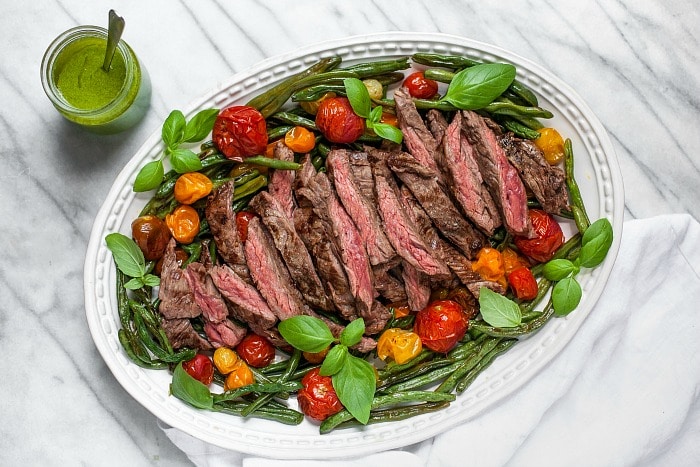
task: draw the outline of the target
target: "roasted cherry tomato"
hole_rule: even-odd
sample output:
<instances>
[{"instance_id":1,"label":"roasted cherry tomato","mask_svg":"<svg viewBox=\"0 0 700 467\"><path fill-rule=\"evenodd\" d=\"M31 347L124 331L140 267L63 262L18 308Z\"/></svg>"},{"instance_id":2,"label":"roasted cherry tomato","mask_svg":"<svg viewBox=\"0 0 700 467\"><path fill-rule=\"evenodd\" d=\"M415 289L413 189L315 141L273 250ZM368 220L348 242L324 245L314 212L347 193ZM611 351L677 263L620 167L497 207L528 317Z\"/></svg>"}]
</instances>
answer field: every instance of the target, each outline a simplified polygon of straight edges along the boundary
<instances>
[{"instance_id":1,"label":"roasted cherry tomato","mask_svg":"<svg viewBox=\"0 0 700 467\"><path fill-rule=\"evenodd\" d=\"M392 113L387 112L383 112L381 118L380 117L380 122L386 124L396 127L399 127L398 119L396 115Z\"/></svg>"},{"instance_id":2,"label":"roasted cherry tomato","mask_svg":"<svg viewBox=\"0 0 700 467\"><path fill-rule=\"evenodd\" d=\"M419 311L416 316L413 330L421 338L422 345L436 352L445 353L452 349L465 334L468 327L468 318L461 306L457 302L450 300L438 300L431 303L425 308Z\"/></svg>"},{"instance_id":3,"label":"roasted cherry tomato","mask_svg":"<svg viewBox=\"0 0 700 467\"><path fill-rule=\"evenodd\" d=\"M407 88L412 97L424 99L429 99L435 96L438 91L438 83L432 79L427 79L422 71L418 71L411 74L406 77L402 85Z\"/></svg>"},{"instance_id":4,"label":"roasted cherry tomato","mask_svg":"<svg viewBox=\"0 0 700 467\"><path fill-rule=\"evenodd\" d=\"M497 249L489 247L484 247L479 250L477 254L477 260L472 263L472 270L478 273L484 280L497 282L504 286L507 286L505 275L505 271L503 259L501 253Z\"/></svg>"},{"instance_id":5,"label":"roasted cherry tomato","mask_svg":"<svg viewBox=\"0 0 700 467\"><path fill-rule=\"evenodd\" d=\"M377 357L384 361L388 358L392 359L398 364L402 364L411 360L420 353L422 349L422 345L420 337L414 332L398 328L391 328L384 331L379 338L377 342Z\"/></svg>"},{"instance_id":6,"label":"roasted cherry tomato","mask_svg":"<svg viewBox=\"0 0 700 467\"><path fill-rule=\"evenodd\" d=\"M240 238L242 242L246 242L248 230L248 225L251 219L255 217L255 213L248 211L241 211L236 213L236 217L235 218L237 230Z\"/></svg>"},{"instance_id":7,"label":"roasted cherry tomato","mask_svg":"<svg viewBox=\"0 0 700 467\"><path fill-rule=\"evenodd\" d=\"M556 129L547 127L537 130L540 136L534 140L534 144L542 151L547 162L551 165L555 165L561 162L564 158L564 139Z\"/></svg>"},{"instance_id":8,"label":"roasted cherry tomato","mask_svg":"<svg viewBox=\"0 0 700 467\"><path fill-rule=\"evenodd\" d=\"M169 242L171 235L166 223L156 216L148 215L139 217L133 221L131 225L133 238L143 253L146 260L156 260L162 257Z\"/></svg>"},{"instance_id":9,"label":"roasted cherry tomato","mask_svg":"<svg viewBox=\"0 0 700 467\"><path fill-rule=\"evenodd\" d=\"M182 363L183 369L191 376L207 386L213 381L214 369L212 362L208 356L201 354L196 354L195 357Z\"/></svg>"},{"instance_id":10,"label":"roasted cherry tomato","mask_svg":"<svg viewBox=\"0 0 700 467\"><path fill-rule=\"evenodd\" d=\"M504 267L506 276L515 270L521 267L529 267L529 263L527 259L520 255L516 251L511 248L506 247L501 251L501 255L503 259Z\"/></svg>"},{"instance_id":11,"label":"roasted cherry tomato","mask_svg":"<svg viewBox=\"0 0 700 467\"><path fill-rule=\"evenodd\" d=\"M525 267L521 267L516 269L507 275L508 283L518 299L523 300L532 300L538 295L538 284L531 271Z\"/></svg>"},{"instance_id":12,"label":"roasted cherry tomato","mask_svg":"<svg viewBox=\"0 0 700 467\"><path fill-rule=\"evenodd\" d=\"M330 345L323 350L319 352L302 352L303 357L309 362L315 364L322 363L328 353L330 349Z\"/></svg>"},{"instance_id":13,"label":"roasted cherry tomato","mask_svg":"<svg viewBox=\"0 0 700 467\"><path fill-rule=\"evenodd\" d=\"M191 243L199 232L200 226L200 220L197 211L189 205L180 205L171 213L166 216L166 223L173 237L179 242L183 244L187 244Z\"/></svg>"},{"instance_id":14,"label":"roasted cherry tomato","mask_svg":"<svg viewBox=\"0 0 700 467\"><path fill-rule=\"evenodd\" d=\"M302 378L301 382L303 386L297 393L297 398L301 411L306 415L313 419L321 421L334 414L340 411L343 407L332 384L332 378L329 376L323 376L319 374L319 369L318 367L311 370Z\"/></svg>"},{"instance_id":15,"label":"roasted cherry tomato","mask_svg":"<svg viewBox=\"0 0 700 467\"><path fill-rule=\"evenodd\" d=\"M315 122L318 128L330 142L339 143L352 143L365 133L365 123L364 119L355 114L347 97L335 97L326 99L320 103L316 115Z\"/></svg>"},{"instance_id":16,"label":"roasted cherry tomato","mask_svg":"<svg viewBox=\"0 0 700 467\"><path fill-rule=\"evenodd\" d=\"M403 304L391 306L391 308L393 311L393 317L396 318L401 318L410 315L411 311L409 307L404 302Z\"/></svg>"},{"instance_id":17,"label":"roasted cherry tomato","mask_svg":"<svg viewBox=\"0 0 700 467\"><path fill-rule=\"evenodd\" d=\"M265 338L259 335L253 333L249 333L244 338L236 347L236 351L240 358L244 360L249 365L256 368L261 368L267 366L274 360L275 354L275 347Z\"/></svg>"},{"instance_id":18,"label":"roasted cherry tomato","mask_svg":"<svg viewBox=\"0 0 700 467\"><path fill-rule=\"evenodd\" d=\"M235 351L229 348L225 347L220 347L215 350L213 357L213 362L218 371L225 376L235 370L239 358Z\"/></svg>"},{"instance_id":19,"label":"roasted cherry tomato","mask_svg":"<svg viewBox=\"0 0 700 467\"><path fill-rule=\"evenodd\" d=\"M533 238L517 237L514 238L514 243L522 254L538 262L545 262L550 260L554 254L564 242L564 235L560 226L552 216L544 211L537 209L529 209L529 217L533 227L534 234Z\"/></svg>"},{"instance_id":20,"label":"roasted cherry tomato","mask_svg":"<svg viewBox=\"0 0 700 467\"><path fill-rule=\"evenodd\" d=\"M189 205L207 196L212 191L213 185L212 181L204 174L197 172L189 172L179 176L174 186L174 197L179 203Z\"/></svg>"},{"instance_id":21,"label":"roasted cherry tomato","mask_svg":"<svg viewBox=\"0 0 700 467\"><path fill-rule=\"evenodd\" d=\"M227 158L237 161L241 161L246 157L264 154L268 140L266 121L263 115L257 109L247 106L232 106L222 110L217 117L213 127L212 138L216 146Z\"/></svg>"},{"instance_id":22,"label":"roasted cherry tomato","mask_svg":"<svg viewBox=\"0 0 700 467\"><path fill-rule=\"evenodd\" d=\"M295 126L285 134L284 143L287 147L296 153L308 153L315 147L315 136L313 132L301 126Z\"/></svg>"},{"instance_id":23,"label":"roasted cherry tomato","mask_svg":"<svg viewBox=\"0 0 700 467\"><path fill-rule=\"evenodd\" d=\"M249 367L242 359L238 359L233 365L224 382L224 390L229 390L248 385L254 383L255 379L254 375Z\"/></svg>"}]
</instances>

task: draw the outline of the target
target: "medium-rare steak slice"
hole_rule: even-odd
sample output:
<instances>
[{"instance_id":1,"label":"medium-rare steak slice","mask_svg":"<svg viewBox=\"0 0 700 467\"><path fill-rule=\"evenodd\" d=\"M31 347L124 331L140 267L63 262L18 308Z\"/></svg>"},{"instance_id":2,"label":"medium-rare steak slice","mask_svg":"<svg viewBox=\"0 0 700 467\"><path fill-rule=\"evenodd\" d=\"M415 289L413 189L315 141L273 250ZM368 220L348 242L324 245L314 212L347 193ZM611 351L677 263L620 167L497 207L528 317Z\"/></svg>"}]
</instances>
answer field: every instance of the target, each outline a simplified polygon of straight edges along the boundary
<instances>
[{"instance_id":1,"label":"medium-rare steak slice","mask_svg":"<svg viewBox=\"0 0 700 467\"><path fill-rule=\"evenodd\" d=\"M213 192L208 198L205 210L205 216L217 246L217 250L226 263L230 265L240 277L249 280L249 276L242 242L239 236L232 204L234 192L234 181L230 180Z\"/></svg>"},{"instance_id":2,"label":"medium-rare steak slice","mask_svg":"<svg viewBox=\"0 0 700 467\"><path fill-rule=\"evenodd\" d=\"M402 276L405 286L408 306L411 311L417 311L421 310L427 306L430 300L431 292L430 284L426 276L425 276L408 262L404 261L402 264Z\"/></svg>"},{"instance_id":3,"label":"medium-rare steak slice","mask_svg":"<svg viewBox=\"0 0 700 467\"><path fill-rule=\"evenodd\" d=\"M277 199L287 216L291 218L294 209L293 184L294 186L296 172L293 170L277 170L273 169L269 181L267 189L270 195ZM294 161L294 152L290 149L280 140L274 147L274 158L286 161Z\"/></svg>"},{"instance_id":4,"label":"medium-rare steak slice","mask_svg":"<svg viewBox=\"0 0 700 467\"><path fill-rule=\"evenodd\" d=\"M474 150L462 134L462 120L461 113L457 112L444 133L443 144L443 157L439 159L439 164L447 182L451 188L454 199L459 203L465 215L487 234L492 235L497 227L501 225L501 220L496 206L482 178L477 162L474 157Z\"/></svg>"},{"instance_id":5,"label":"medium-rare steak slice","mask_svg":"<svg viewBox=\"0 0 700 467\"><path fill-rule=\"evenodd\" d=\"M463 111L463 129L468 141L474 146L474 153L481 174L494 200L499 207L503 223L508 231L513 235L530 236L532 232L532 227L528 217L527 198L525 188L516 169L509 162L503 149L498 142L495 134L488 126L481 116L472 111Z\"/></svg>"},{"instance_id":6,"label":"medium-rare steak slice","mask_svg":"<svg viewBox=\"0 0 700 467\"><path fill-rule=\"evenodd\" d=\"M292 219L288 216L279 200L263 190L250 201L249 205L260 217L271 236L286 265L292 279L302 296L310 305L327 311L333 309L333 304L326 294L323 286L314 266L312 259L304 243L295 230Z\"/></svg>"},{"instance_id":7,"label":"medium-rare steak slice","mask_svg":"<svg viewBox=\"0 0 700 467\"><path fill-rule=\"evenodd\" d=\"M175 349L186 347L203 350L208 350L212 349L212 345L205 339L199 335L192 325L189 319L183 318L181 319L163 319L160 324L166 335L171 346Z\"/></svg>"},{"instance_id":8,"label":"medium-rare steak slice","mask_svg":"<svg viewBox=\"0 0 700 467\"><path fill-rule=\"evenodd\" d=\"M407 89L403 87L395 91L393 97L396 104L396 113L400 128L403 134L403 140L410 153L423 165L437 171L436 155L438 143L426 126L413 101Z\"/></svg>"},{"instance_id":9,"label":"medium-rare steak slice","mask_svg":"<svg viewBox=\"0 0 700 467\"><path fill-rule=\"evenodd\" d=\"M438 148L441 145L448 127L448 122L443 113L435 109L431 109L426 113L426 118L428 127L436 142L438 142Z\"/></svg>"},{"instance_id":10,"label":"medium-rare steak slice","mask_svg":"<svg viewBox=\"0 0 700 467\"><path fill-rule=\"evenodd\" d=\"M376 205L376 200L374 190L374 183L371 165L368 159L368 153L365 151L351 151L348 160L350 169L359 190L367 200Z\"/></svg>"},{"instance_id":11,"label":"medium-rare steak slice","mask_svg":"<svg viewBox=\"0 0 700 467\"><path fill-rule=\"evenodd\" d=\"M175 249L176 241L171 239L164 253L158 295L160 300L159 311L163 317L167 319L186 318L192 318L200 315L202 311L196 302L195 297L187 281L184 270L180 268L176 258Z\"/></svg>"},{"instance_id":12,"label":"medium-rare steak slice","mask_svg":"<svg viewBox=\"0 0 700 467\"><path fill-rule=\"evenodd\" d=\"M221 346L232 348L238 345L243 339L247 333L247 328L239 325L228 319L218 322L205 322L204 330L209 340L214 348L223 347Z\"/></svg>"},{"instance_id":13,"label":"medium-rare steak slice","mask_svg":"<svg viewBox=\"0 0 700 467\"><path fill-rule=\"evenodd\" d=\"M292 279L269 234L258 217L253 217L248 224L248 234L245 244L245 252L251 277L260 293L266 300L271 310L280 321L297 315L308 314L310 310L293 284Z\"/></svg>"},{"instance_id":14,"label":"medium-rare steak slice","mask_svg":"<svg viewBox=\"0 0 700 467\"><path fill-rule=\"evenodd\" d=\"M195 301L200 308L203 316L206 321L215 323L220 322L226 319L228 315L228 308L221 294L209 276L204 265L197 262L189 263L184 272L188 284L194 295Z\"/></svg>"},{"instance_id":15,"label":"medium-rare steak slice","mask_svg":"<svg viewBox=\"0 0 700 467\"><path fill-rule=\"evenodd\" d=\"M380 295L390 302L403 302L407 300L406 290L405 289L404 284L391 273L390 268L381 266L373 268L373 272L375 288ZM405 260L401 259L402 263Z\"/></svg>"},{"instance_id":16,"label":"medium-rare steak slice","mask_svg":"<svg viewBox=\"0 0 700 467\"><path fill-rule=\"evenodd\" d=\"M541 150L531 141L519 138L511 133L507 133L498 139L509 161L518 171L523 181L535 196L544 210L552 214L559 214L568 207L568 196L564 171L559 167L550 165L546 160Z\"/></svg>"},{"instance_id":17,"label":"medium-rare steak slice","mask_svg":"<svg viewBox=\"0 0 700 467\"><path fill-rule=\"evenodd\" d=\"M405 260L422 272L432 277L449 277L450 273L445 263L434 257L431 250L419 233L417 228L404 211L399 198L399 190L391 172L387 165L386 160L389 156L387 152L370 148L369 154L374 178L378 210L383 222L387 236L398 254Z\"/></svg>"},{"instance_id":18,"label":"medium-rare steak slice","mask_svg":"<svg viewBox=\"0 0 700 467\"><path fill-rule=\"evenodd\" d=\"M326 157L326 167L335 187L336 192L346 211L353 221L365 246L370 262L374 266L388 262L396 256L395 252L384 232L373 198L366 198L356 180L350 166L351 151L343 149L333 149ZM372 182L370 170L368 183Z\"/></svg>"},{"instance_id":19,"label":"medium-rare steak slice","mask_svg":"<svg viewBox=\"0 0 700 467\"><path fill-rule=\"evenodd\" d=\"M388 156L387 163L390 168L412 192L415 197L430 217L438 230L468 258L473 258L486 241L485 236L463 217L450 198L440 185L435 171L422 165L410 154L403 152L394 152Z\"/></svg>"}]
</instances>

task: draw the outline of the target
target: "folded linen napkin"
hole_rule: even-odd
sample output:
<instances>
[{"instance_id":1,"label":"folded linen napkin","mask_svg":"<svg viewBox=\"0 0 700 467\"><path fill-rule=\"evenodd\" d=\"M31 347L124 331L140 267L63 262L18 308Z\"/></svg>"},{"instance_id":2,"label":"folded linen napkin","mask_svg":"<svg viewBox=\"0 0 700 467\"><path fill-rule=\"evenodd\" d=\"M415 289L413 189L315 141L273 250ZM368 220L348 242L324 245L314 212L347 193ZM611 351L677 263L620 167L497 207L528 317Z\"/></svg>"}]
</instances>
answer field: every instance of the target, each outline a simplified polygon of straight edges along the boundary
<instances>
[{"instance_id":1,"label":"folded linen napkin","mask_svg":"<svg viewBox=\"0 0 700 467\"><path fill-rule=\"evenodd\" d=\"M353 459L328 461L294 461L257 458L209 445L172 428L163 428L167 435L198 466L290 467L319 465L341 467L368 465L439 466L633 466L683 466L700 465L700 363L700 224L688 214L676 214L625 222L619 254L602 296L573 338L551 362L515 393L478 416L432 439L406 448Z\"/></svg>"}]
</instances>

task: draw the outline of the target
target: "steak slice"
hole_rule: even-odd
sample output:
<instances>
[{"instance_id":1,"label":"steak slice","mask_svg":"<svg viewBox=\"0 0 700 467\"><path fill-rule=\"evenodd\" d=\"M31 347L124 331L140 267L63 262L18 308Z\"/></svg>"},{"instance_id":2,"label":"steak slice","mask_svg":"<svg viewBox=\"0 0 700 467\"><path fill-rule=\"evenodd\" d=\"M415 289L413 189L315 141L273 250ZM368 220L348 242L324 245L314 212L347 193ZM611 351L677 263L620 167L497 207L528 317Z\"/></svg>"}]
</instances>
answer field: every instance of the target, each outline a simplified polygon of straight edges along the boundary
<instances>
[{"instance_id":1,"label":"steak slice","mask_svg":"<svg viewBox=\"0 0 700 467\"><path fill-rule=\"evenodd\" d=\"M234 180L229 180L208 197L205 209L205 216L217 246L217 250L226 263L230 265L240 277L249 280L249 275L243 245L238 233L232 203L234 192Z\"/></svg>"},{"instance_id":2,"label":"steak slice","mask_svg":"<svg viewBox=\"0 0 700 467\"><path fill-rule=\"evenodd\" d=\"M459 249L467 258L473 258L478 250L485 244L486 240L483 234L464 218L439 183L438 176L435 171L422 165L411 155L404 152L395 152L388 155L387 164L391 169L411 191L441 233Z\"/></svg>"},{"instance_id":3,"label":"steak slice","mask_svg":"<svg viewBox=\"0 0 700 467\"><path fill-rule=\"evenodd\" d=\"M397 255L384 232L372 197L368 199L362 192L360 186L356 183L354 175L351 169L349 160L351 151L343 149L334 149L328 154L326 160L326 167L334 184L335 190L346 211L353 221L365 246L370 262L373 266L391 261ZM370 170L368 183L372 182Z\"/></svg>"},{"instance_id":4,"label":"steak slice","mask_svg":"<svg viewBox=\"0 0 700 467\"><path fill-rule=\"evenodd\" d=\"M393 276L388 268L382 267L373 268L375 288L380 295L390 302L403 302L407 300L407 295L404 285L400 280Z\"/></svg>"},{"instance_id":5,"label":"steak slice","mask_svg":"<svg viewBox=\"0 0 700 467\"><path fill-rule=\"evenodd\" d=\"M230 312L234 318L246 323L258 334L262 334L263 330L269 329L275 326L277 319L265 300L256 288L242 279L227 265L213 267L208 271L213 282L224 297L231 303Z\"/></svg>"},{"instance_id":6,"label":"steak slice","mask_svg":"<svg viewBox=\"0 0 700 467\"><path fill-rule=\"evenodd\" d=\"M204 330L209 340L214 348L225 347L233 348L239 344L247 334L247 328L239 325L228 319L218 322L206 322L204 326Z\"/></svg>"},{"instance_id":7,"label":"steak slice","mask_svg":"<svg viewBox=\"0 0 700 467\"><path fill-rule=\"evenodd\" d=\"M163 319L160 324L166 335L171 346L175 349L186 347L203 350L211 350L212 346L208 341L199 335L192 325L189 319L183 318L177 318L175 319Z\"/></svg>"},{"instance_id":8,"label":"steak slice","mask_svg":"<svg viewBox=\"0 0 700 467\"><path fill-rule=\"evenodd\" d=\"M260 293L266 300L271 310L280 321L297 315L308 314L310 310L293 284L292 279L269 234L258 217L253 217L248 224L248 234L245 244L245 253L252 279Z\"/></svg>"},{"instance_id":9,"label":"steak slice","mask_svg":"<svg viewBox=\"0 0 700 467\"><path fill-rule=\"evenodd\" d=\"M260 217L262 222L270 233L274 243L281 255L293 281L303 297L311 306L326 310L333 310L333 304L326 294L323 286L314 266L312 259L304 243L295 230L292 219L288 216L279 200L269 193L262 191L251 200L249 205Z\"/></svg>"},{"instance_id":10,"label":"steak slice","mask_svg":"<svg viewBox=\"0 0 700 467\"><path fill-rule=\"evenodd\" d=\"M488 235L492 235L497 227L501 225L501 219L495 204L482 178L477 162L474 157L474 150L462 134L462 117L458 111L445 131L443 141L443 157L439 159L439 164L447 182L451 188L454 199L458 202L466 216Z\"/></svg>"},{"instance_id":11,"label":"steak slice","mask_svg":"<svg viewBox=\"0 0 700 467\"><path fill-rule=\"evenodd\" d=\"M287 216L291 218L294 208L293 186L295 182L296 171L292 170L285 170L273 169L269 181L267 189L270 195L275 198L279 202ZM274 158L286 161L294 161L294 152L290 149L280 140L274 147Z\"/></svg>"},{"instance_id":12,"label":"steak slice","mask_svg":"<svg viewBox=\"0 0 700 467\"><path fill-rule=\"evenodd\" d=\"M220 322L226 319L228 315L228 308L221 294L209 276L204 265L197 262L188 264L185 270L185 277L190 288L194 295L195 301L201 310L205 320L213 323Z\"/></svg>"},{"instance_id":13,"label":"steak slice","mask_svg":"<svg viewBox=\"0 0 700 467\"><path fill-rule=\"evenodd\" d=\"M503 149L498 142L495 133L488 126L483 118L474 112L470 111L463 111L463 130L469 143L473 145L475 157L481 174L493 198L500 210L503 223L510 234L529 237L532 233L532 228L528 215L527 198L524 186L517 171L509 162Z\"/></svg>"},{"instance_id":14,"label":"steak slice","mask_svg":"<svg viewBox=\"0 0 700 467\"><path fill-rule=\"evenodd\" d=\"M446 265L434 257L431 250L419 233L416 226L407 215L400 203L398 187L386 162L389 153L371 148L369 155L374 177L378 209L384 225L387 236L395 249L397 254L420 271L432 277L448 277L450 273Z\"/></svg>"},{"instance_id":15,"label":"steak slice","mask_svg":"<svg viewBox=\"0 0 700 467\"><path fill-rule=\"evenodd\" d=\"M351 151L348 160L351 172L359 190L365 198L376 206L376 199L374 191L374 183L371 165L368 159L368 153L365 151Z\"/></svg>"},{"instance_id":16,"label":"steak slice","mask_svg":"<svg viewBox=\"0 0 700 467\"><path fill-rule=\"evenodd\" d=\"M417 311L421 310L427 306L430 300L431 290L430 284L426 277L409 263L404 261L402 265L402 276L405 286L408 306L411 311Z\"/></svg>"},{"instance_id":17,"label":"steak slice","mask_svg":"<svg viewBox=\"0 0 700 467\"><path fill-rule=\"evenodd\" d=\"M436 142L438 142L438 147L441 145L448 127L448 123L443 113L435 109L431 109L427 112L426 117L428 127Z\"/></svg>"},{"instance_id":18,"label":"steak slice","mask_svg":"<svg viewBox=\"0 0 700 467\"><path fill-rule=\"evenodd\" d=\"M185 276L185 271L181 269L177 261L175 251L176 240L171 239L167 246L163 259L158 296L160 300L159 311L164 318L168 319L189 318L193 318L200 315L202 311L196 302L195 297L191 289Z\"/></svg>"},{"instance_id":19,"label":"steak slice","mask_svg":"<svg viewBox=\"0 0 700 467\"><path fill-rule=\"evenodd\" d=\"M534 143L529 140L519 138L511 133L506 133L499 140L509 161L518 171L522 180L535 196L544 211L553 214L560 214L562 210L567 209L569 203L564 170L559 167L550 165L546 160L542 152Z\"/></svg>"},{"instance_id":20,"label":"steak slice","mask_svg":"<svg viewBox=\"0 0 700 467\"><path fill-rule=\"evenodd\" d=\"M403 140L410 153L423 165L437 171L436 155L438 143L426 126L413 101L407 89L403 87L396 90L393 96L396 106L396 113L400 128L403 134Z\"/></svg>"}]
</instances>

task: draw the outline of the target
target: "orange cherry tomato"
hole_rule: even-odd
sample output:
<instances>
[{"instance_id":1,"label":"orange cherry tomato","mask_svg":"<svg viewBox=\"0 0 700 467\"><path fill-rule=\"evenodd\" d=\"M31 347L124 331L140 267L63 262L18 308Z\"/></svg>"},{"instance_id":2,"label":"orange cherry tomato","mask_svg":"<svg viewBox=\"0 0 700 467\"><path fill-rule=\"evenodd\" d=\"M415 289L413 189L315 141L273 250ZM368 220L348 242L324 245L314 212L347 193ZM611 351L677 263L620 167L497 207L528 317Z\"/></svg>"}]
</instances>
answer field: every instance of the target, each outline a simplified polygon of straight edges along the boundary
<instances>
[{"instance_id":1,"label":"orange cherry tomato","mask_svg":"<svg viewBox=\"0 0 700 467\"><path fill-rule=\"evenodd\" d=\"M505 269L502 255L497 249L489 247L483 247L477 254L477 260L472 263L472 270L476 272L485 280L497 282L504 286L507 286L505 275Z\"/></svg>"},{"instance_id":2,"label":"orange cherry tomato","mask_svg":"<svg viewBox=\"0 0 700 467\"><path fill-rule=\"evenodd\" d=\"M174 211L166 216L166 223L173 237L182 244L187 244L191 243L199 232L200 226L200 219L196 210L188 205L179 205Z\"/></svg>"},{"instance_id":3,"label":"orange cherry tomato","mask_svg":"<svg viewBox=\"0 0 700 467\"><path fill-rule=\"evenodd\" d=\"M395 114L387 112L383 112L379 122L383 123L396 127L400 126L399 125L397 116Z\"/></svg>"},{"instance_id":4,"label":"orange cherry tomato","mask_svg":"<svg viewBox=\"0 0 700 467\"><path fill-rule=\"evenodd\" d=\"M349 100L345 97L334 97L326 99L320 103L316 115L315 122L318 128L328 141L336 143L352 143L365 133L365 123L364 119L355 114L350 104Z\"/></svg>"},{"instance_id":5,"label":"orange cherry tomato","mask_svg":"<svg viewBox=\"0 0 700 467\"><path fill-rule=\"evenodd\" d=\"M424 99L429 99L435 96L438 91L438 84L435 80L427 79L422 71L418 71L411 74L406 77L402 85L407 88L412 97Z\"/></svg>"},{"instance_id":6,"label":"orange cherry tomato","mask_svg":"<svg viewBox=\"0 0 700 467\"><path fill-rule=\"evenodd\" d=\"M315 364L322 363L328 353L330 349L330 345L323 350L319 352L302 352L303 357L309 362Z\"/></svg>"},{"instance_id":7,"label":"orange cherry tomato","mask_svg":"<svg viewBox=\"0 0 700 467\"><path fill-rule=\"evenodd\" d=\"M270 364L275 359L275 347L265 338L259 335L253 333L249 333L244 338L236 347L236 351L240 358L244 360L249 365L256 368L261 368Z\"/></svg>"},{"instance_id":8,"label":"orange cherry tomato","mask_svg":"<svg viewBox=\"0 0 700 467\"><path fill-rule=\"evenodd\" d=\"M138 217L131 224L133 238L143 253L146 260L155 260L162 257L170 240L171 235L165 222L156 216L148 215Z\"/></svg>"},{"instance_id":9,"label":"orange cherry tomato","mask_svg":"<svg viewBox=\"0 0 700 467\"><path fill-rule=\"evenodd\" d=\"M315 147L315 136L313 132L301 126L295 126L286 133L284 138L284 142L287 147L296 153L308 153Z\"/></svg>"},{"instance_id":10,"label":"orange cherry tomato","mask_svg":"<svg viewBox=\"0 0 700 467\"><path fill-rule=\"evenodd\" d=\"M377 357L384 361L388 358L392 359L398 364L402 364L411 360L419 354L422 350L422 343L420 337L414 332L398 328L391 328L384 331L379 338L377 342Z\"/></svg>"},{"instance_id":11,"label":"orange cherry tomato","mask_svg":"<svg viewBox=\"0 0 700 467\"><path fill-rule=\"evenodd\" d=\"M201 354L197 354L192 359L184 362L182 364L183 369L191 376L207 386L213 381L214 368L212 362L208 356Z\"/></svg>"},{"instance_id":12,"label":"orange cherry tomato","mask_svg":"<svg viewBox=\"0 0 700 467\"><path fill-rule=\"evenodd\" d=\"M297 398L301 411L306 415L313 419L321 421L334 414L340 411L343 407L332 384L332 378L329 376L323 376L319 374L319 368L317 367L311 370L302 378L301 382L303 386L297 393Z\"/></svg>"},{"instance_id":13,"label":"orange cherry tomato","mask_svg":"<svg viewBox=\"0 0 700 467\"><path fill-rule=\"evenodd\" d=\"M564 235L560 226L551 215L542 210L536 209L529 209L529 217L533 227L534 234L533 238L519 237L514 237L514 242L516 246L521 253L535 261L543 263L550 260L555 253L561 246L564 242Z\"/></svg>"},{"instance_id":14,"label":"orange cherry tomato","mask_svg":"<svg viewBox=\"0 0 700 467\"><path fill-rule=\"evenodd\" d=\"M256 109L248 106L232 106L222 110L216 118L212 132L212 138L217 148L228 158L240 162L246 157L257 155L264 153L268 142L267 127L264 116Z\"/></svg>"},{"instance_id":15,"label":"orange cherry tomato","mask_svg":"<svg viewBox=\"0 0 700 467\"><path fill-rule=\"evenodd\" d=\"M205 197L211 193L213 186L212 181L204 174L197 172L191 172L180 175L177 180L174 186L174 197L179 203L189 205Z\"/></svg>"},{"instance_id":16,"label":"orange cherry tomato","mask_svg":"<svg viewBox=\"0 0 700 467\"><path fill-rule=\"evenodd\" d=\"M516 269L523 267L529 267L529 263L527 259L520 255L516 251L511 248L506 247L501 251L501 255L503 259L505 274L508 275Z\"/></svg>"},{"instance_id":17,"label":"orange cherry tomato","mask_svg":"<svg viewBox=\"0 0 700 467\"><path fill-rule=\"evenodd\" d=\"M253 374L250 368L242 359L238 359L233 365L224 382L224 390L234 389L254 383L255 379Z\"/></svg>"},{"instance_id":18,"label":"orange cherry tomato","mask_svg":"<svg viewBox=\"0 0 700 467\"><path fill-rule=\"evenodd\" d=\"M523 300L531 300L537 297L538 291L538 284L531 271L526 267L520 267L511 272L507 277L509 285L518 299Z\"/></svg>"},{"instance_id":19,"label":"orange cherry tomato","mask_svg":"<svg viewBox=\"0 0 700 467\"><path fill-rule=\"evenodd\" d=\"M419 311L416 316L413 330L421 339L422 345L436 352L446 353L454 347L465 334L468 328L468 318L461 307L457 302L450 300L438 300L431 303L425 308Z\"/></svg>"},{"instance_id":20,"label":"orange cherry tomato","mask_svg":"<svg viewBox=\"0 0 700 467\"><path fill-rule=\"evenodd\" d=\"M403 304L403 305L394 306L392 307L393 311L393 314L394 318L399 318L407 316L410 314L410 309L407 305Z\"/></svg>"}]
</instances>

